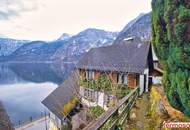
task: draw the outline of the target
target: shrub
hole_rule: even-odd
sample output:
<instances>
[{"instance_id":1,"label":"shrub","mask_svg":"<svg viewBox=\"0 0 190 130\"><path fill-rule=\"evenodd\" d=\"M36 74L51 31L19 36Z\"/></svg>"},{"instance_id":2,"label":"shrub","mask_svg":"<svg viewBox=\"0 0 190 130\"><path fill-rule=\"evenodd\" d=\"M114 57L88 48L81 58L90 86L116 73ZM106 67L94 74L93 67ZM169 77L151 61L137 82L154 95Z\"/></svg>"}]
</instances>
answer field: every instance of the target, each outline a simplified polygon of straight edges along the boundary
<instances>
[{"instance_id":1,"label":"shrub","mask_svg":"<svg viewBox=\"0 0 190 130\"><path fill-rule=\"evenodd\" d=\"M128 94L130 93L131 89L129 88L125 85L118 85L116 91L116 95L118 99L120 99L124 97Z\"/></svg>"},{"instance_id":2,"label":"shrub","mask_svg":"<svg viewBox=\"0 0 190 130\"><path fill-rule=\"evenodd\" d=\"M160 61L164 67L164 71L163 82L165 91L168 99L171 105L175 108L190 116L190 81L189 83L190 75L190 38L189 34L190 14L190 8L189 10L190 1L168 0L153 0L152 3L152 41L156 54L160 60Z\"/></svg>"},{"instance_id":3,"label":"shrub","mask_svg":"<svg viewBox=\"0 0 190 130\"><path fill-rule=\"evenodd\" d=\"M90 107L90 116L94 119L95 119L101 115L101 114L105 112L103 108L99 106L93 106L95 107Z\"/></svg>"}]
</instances>

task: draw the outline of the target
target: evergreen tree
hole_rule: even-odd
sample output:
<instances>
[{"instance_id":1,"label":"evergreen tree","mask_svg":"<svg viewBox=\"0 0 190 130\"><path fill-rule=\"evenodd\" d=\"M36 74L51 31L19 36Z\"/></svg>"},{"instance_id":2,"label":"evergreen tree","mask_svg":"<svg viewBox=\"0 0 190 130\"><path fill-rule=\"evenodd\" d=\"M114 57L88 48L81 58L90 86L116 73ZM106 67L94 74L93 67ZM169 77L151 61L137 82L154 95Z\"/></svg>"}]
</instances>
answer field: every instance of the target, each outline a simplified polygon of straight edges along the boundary
<instances>
[{"instance_id":1,"label":"evergreen tree","mask_svg":"<svg viewBox=\"0 0 190 130\"><path fill-rule=\"evenodd\" d=\"M190 1L188 0L152 0L152 11L153 9L152 18L152 32L154 49L163 67L164 71L163 82L166 94L171 105L175 108L190 116Z\"/></svg>"}]
</instances>

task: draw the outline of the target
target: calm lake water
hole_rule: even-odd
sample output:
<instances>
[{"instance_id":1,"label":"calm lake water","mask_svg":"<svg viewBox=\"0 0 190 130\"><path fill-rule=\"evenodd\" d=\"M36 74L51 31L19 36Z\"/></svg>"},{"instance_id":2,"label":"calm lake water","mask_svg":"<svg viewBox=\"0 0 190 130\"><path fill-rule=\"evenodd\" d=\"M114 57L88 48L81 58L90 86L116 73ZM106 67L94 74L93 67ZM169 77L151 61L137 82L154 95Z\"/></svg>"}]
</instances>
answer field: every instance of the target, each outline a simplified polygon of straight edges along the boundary
<instances>
[{"instance_id":1,"label":"calm lake water","mask_svg":"<svg viewBox=\"0 0 190 130\"><path fill-rule=\"evenodd\" d=\"M41 116L45 111L46 109L41 102L45 97L46 97L62 83L64 82L64 81L74 68L73 64L0 64L0 101L2 101L7 112L10 117L11 121L16 125L19 121L24 122L30 119L30 117L36 118Z\"/></svg>"}]
</instances>

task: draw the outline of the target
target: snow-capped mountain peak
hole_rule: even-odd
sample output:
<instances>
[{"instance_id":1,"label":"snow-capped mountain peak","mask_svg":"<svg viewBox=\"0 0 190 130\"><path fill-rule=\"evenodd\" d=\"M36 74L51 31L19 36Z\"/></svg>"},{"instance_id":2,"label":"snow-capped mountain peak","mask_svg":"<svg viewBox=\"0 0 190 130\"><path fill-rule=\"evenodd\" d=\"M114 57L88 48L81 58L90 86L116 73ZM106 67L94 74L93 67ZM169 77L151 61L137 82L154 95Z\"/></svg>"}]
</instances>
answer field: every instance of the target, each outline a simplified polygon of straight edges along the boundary
<instances>
[{"instance_id":1,"label":"snow-capped mountain peak","mask_svg":"<svg viewBox=\"0 0 190 130\"><path fill-rule=\"evenodd\" d=\"M73 36L70 34L64 33L57 39L60 40L67 40Z\"/></svg>"}]
</instances>

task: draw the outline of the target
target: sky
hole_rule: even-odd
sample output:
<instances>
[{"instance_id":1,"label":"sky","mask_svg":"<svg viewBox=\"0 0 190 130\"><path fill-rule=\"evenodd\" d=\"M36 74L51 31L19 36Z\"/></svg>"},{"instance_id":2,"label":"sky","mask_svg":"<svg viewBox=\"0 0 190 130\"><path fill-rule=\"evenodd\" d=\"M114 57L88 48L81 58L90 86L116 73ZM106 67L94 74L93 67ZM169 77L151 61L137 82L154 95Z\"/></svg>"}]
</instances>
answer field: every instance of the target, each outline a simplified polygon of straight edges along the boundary
<instances>
[{"instance_id":1,"label":"sky","mask_svg":"<svg viewBox=\"0 0 190 130\"><path fill-rule=\"evenodd\" d=\"M151 0L0 0L0 37L6 37L18 39L35 40L53 40L59 38L63 33L76 34L88 28L94 28L103 29L109 31L121 31L124 26L133 19L142 13L146 13L151 11Z\"/></svg>"}]
</instances>

